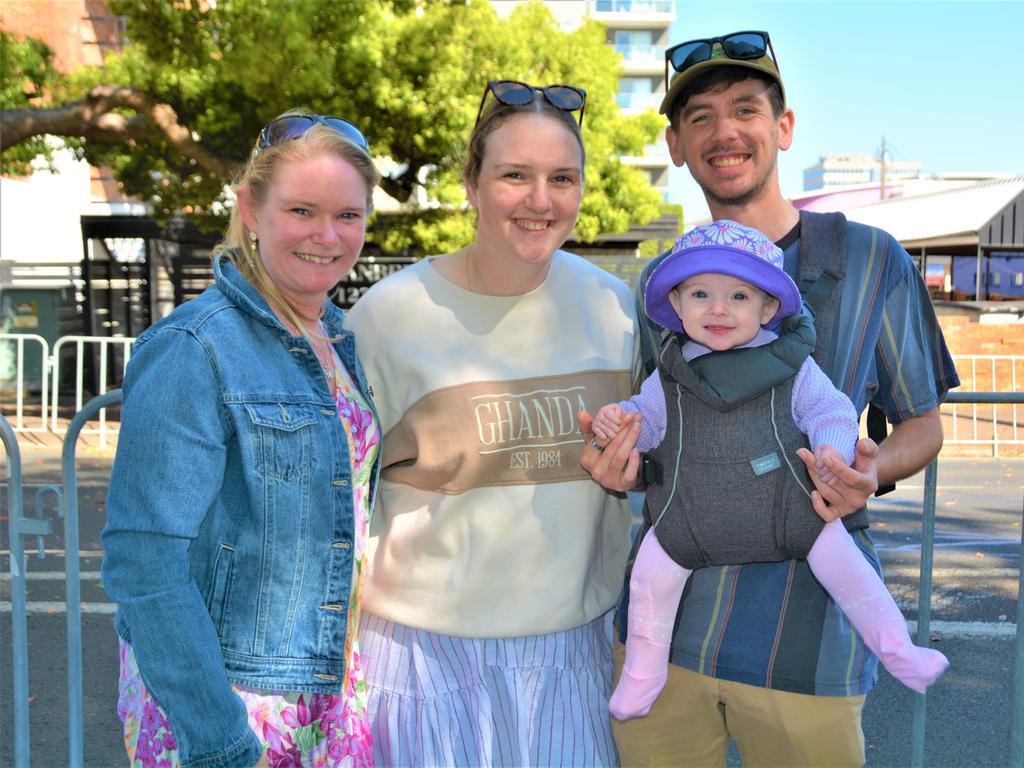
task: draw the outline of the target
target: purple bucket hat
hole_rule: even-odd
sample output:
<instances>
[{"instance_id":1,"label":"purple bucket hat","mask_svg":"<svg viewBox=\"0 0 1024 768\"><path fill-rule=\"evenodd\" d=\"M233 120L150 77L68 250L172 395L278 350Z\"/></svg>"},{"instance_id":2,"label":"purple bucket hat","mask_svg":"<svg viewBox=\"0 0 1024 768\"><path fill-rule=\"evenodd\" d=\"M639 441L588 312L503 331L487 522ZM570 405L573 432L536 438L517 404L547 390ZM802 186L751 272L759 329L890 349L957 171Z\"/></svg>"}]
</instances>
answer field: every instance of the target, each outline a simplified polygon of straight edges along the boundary
<instances>
[{"instance_id":1,"label":"purple bucket hat","mask_svg":"<svg viewBox=\"0 0 1024 768\"><path fill-rule=\"evenodd\" d=\"M719 220L695 228L678 238L671 253L652 271L645 288L645 306L647 315L655 322L674 332L683 332L681 322L669 299L669 293L675 286L697 274L716 273L733 276L761 289L779 301L779 309L764 327L771 329L777 327L781 320L800 311L801 298L795 283L783 269L783 252L760 231L729 220Z\"/></svg>"}]
</instances>

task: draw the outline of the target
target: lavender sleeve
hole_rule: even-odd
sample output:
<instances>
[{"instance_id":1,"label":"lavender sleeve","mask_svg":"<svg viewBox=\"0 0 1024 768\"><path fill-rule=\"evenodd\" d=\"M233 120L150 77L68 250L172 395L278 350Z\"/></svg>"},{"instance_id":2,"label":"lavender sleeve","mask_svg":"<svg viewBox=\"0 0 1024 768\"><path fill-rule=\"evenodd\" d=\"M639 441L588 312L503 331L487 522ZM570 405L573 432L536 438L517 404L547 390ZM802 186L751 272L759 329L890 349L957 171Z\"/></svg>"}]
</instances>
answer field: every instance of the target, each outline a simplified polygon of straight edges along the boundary
<instances>
[{"instance_id":1,"label":"lavender sleeve","mask_svg":"<svg viewBox=\"0 0 1024 768\"><path fill-rule=\"evenodd\" d=\"M664 438L666 429L666 405L664 392L659 374L657 369L644 380L638 394L625 401L618 403L626 411L640 413L643 417L640 436L636 448L641 452L649 451L661 443Z\"/></svg>"},{"instance_id":2,"label":"lavender sleeve","mask_svg":"<svg viewBox=\"0 0 1024 768\"><path fill-rule=\"evenodd\" d=\"M843 455L848 464L852 463L859 430L859 421L857 413L850 399L836 388L812 358L808 357L797 373L794 382L792 398L792 416L797 427L808 436L812 451L823 444L832 445Z\"/></svg>"}]
</instances>

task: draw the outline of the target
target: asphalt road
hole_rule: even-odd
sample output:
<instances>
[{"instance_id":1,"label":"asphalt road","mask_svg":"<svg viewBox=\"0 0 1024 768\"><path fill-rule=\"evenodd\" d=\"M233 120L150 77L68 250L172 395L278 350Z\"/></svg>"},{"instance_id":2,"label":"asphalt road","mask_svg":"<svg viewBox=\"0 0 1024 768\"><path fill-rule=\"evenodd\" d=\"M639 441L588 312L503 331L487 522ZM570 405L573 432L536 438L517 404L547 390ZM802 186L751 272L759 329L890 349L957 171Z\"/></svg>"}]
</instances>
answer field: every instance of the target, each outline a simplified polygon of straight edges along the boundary
<instances>
[{"instance_id":1,"label":"asphalt road","mask_svg":"<svg viewBox=\"0 0 1024 768\"><path fill-rule=\"evenodd\" d=\"M1024 460L946 459L940 462L932 630L936 645L952 660L951 670L929 692L925 760L929 766L1002 766L1008 764L1022 510L1024 506ZM103 524L103 501L110 465L109 452L87 451L80 456L78 470L82 583L85 710L85 765L116 766L126 764L116 712L117 652L110 607L99 581L99 533ZM63 541L59 533L46 539L46 558L29 557L29 678L32 767L51 768L67 765L65 614L63 610L63 581L46 575L63 569ZM873 531L886 571L886 580L909 620L916 620L923 472L873 504ZM869 696L864 715L868 766L909 766L914 696L883 672L877 689ZM0 765L11 765L13 752L9 579L0 580ZM26 446L22 451L27 513L32 514L35 491L42 483L59 482L59 453L51 447ZM1 541L6 547L6 497ZM5 549L0 564L5 575L8 567ZM52 499L46 500L47 514L53 516Z\"/></svg>"}]
</instances>

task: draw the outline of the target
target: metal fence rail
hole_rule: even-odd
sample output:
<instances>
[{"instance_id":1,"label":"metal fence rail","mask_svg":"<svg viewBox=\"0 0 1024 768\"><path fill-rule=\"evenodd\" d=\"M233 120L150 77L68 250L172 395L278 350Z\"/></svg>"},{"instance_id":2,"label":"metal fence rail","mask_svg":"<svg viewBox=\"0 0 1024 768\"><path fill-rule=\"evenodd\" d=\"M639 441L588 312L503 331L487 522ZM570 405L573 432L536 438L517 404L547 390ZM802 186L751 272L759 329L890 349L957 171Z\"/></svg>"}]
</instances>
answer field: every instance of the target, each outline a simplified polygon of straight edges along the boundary
<instances>
[{"instance_id":1,"label":"metal fence rail","mask_svg":"<svg viewBox=\"0 0 1024 768\"><path fill-rule=\"evenodd\" d=\"M962 394L975 393L1019 393L1024 387L1024 355L955 355L954 359L961 382L961 395L948 397L940 411L946 418L945 445L968 445L991 446L993 457L999 457L1001 446L1024 446L1024 404L1019 400L1011 399L986 400L962 399Z\"/></svg>"},{"instance_id":2,"label":"metal fence rail","mask_svg":"<svg viewBox=\"0 0 1024 768\"><path fill-rule=\"evenodd\" d=\"M62 490L52 485L39 490L54 490L59 500L58 512L64 519L66 601L67 609L69 766L81 768L83 757L83 729L82 642L78 545L78 510L75 459L75 446L85 424L105 408L120 402L121 390L117 389L93 399L78 412L67 429L62 455ZM20 452L14 432L5 418L0 415L0 432L7 455L7 471L13 646L14 718L15 768L29 768L28 676L27 635L25 607L25 553L21 536L42 536L52 534L52 521L48 519L26 518L23 513ZM926 468L923 505L919 603L916 640L919 645L929 645L931 613L938 463L937 458ZM1010 767L1024 768L1024 528L1022 524L1021 565L1019 575L1010 753ZM1024 404L1024 392L965 392L948 394L946 402L954 406L967 404L988 405ZM923 767L927 711L926 694L917 694L913 715L911 766Z\"/></svg>"},{"instance_id":3,"label":"metal fence rail","mask_svg":"<svg viewBox=\"0 0 1024 768\"><path fill-rule=\"evenodd\" d=\"M123 358L121 365L122 369L126 367L131 357L131 346L135 338L129 337L63 336L55 343L52 358L52 367L51 388L53 404L50 431L57 435L64 430L58 426L57 406L60 393L61 353L65 348L73 345L75 370L75 413L82 411L85 394L85 347L98 347L97 354L99 364L98 377L99 391L95 394L100 397L107 392L107 383L109 379L109 351L119 349ZM105 447L108 429L105 410L100 412L98 428L89 428L86 432L99 434L101 447Z\"/></svg>"},{"instance_id":4,"label":"metal fence rail","mask_svg":"<svg viewBox=\"0 0 1024 768\"><path fill-rule=\"evenodd\" d=\"M15 417L13 428L15 432L45 432L47 428L47 412L49 396L49 375L50 357L49 346L45 338L35 334L0 334L0 344L14 344L15 376L12 389L15 395ZM25 342L40 344L40 384L41 412L39 425L35 427L25 425L25 410L27 386L25 359Z\"/></svg>"},{"instance_id":5,"label":"metal fence rail","mask_svg":"<svg viewBox=\"0 0 1024 768\"><path fill-rule=\"evenodd\" d=\"M25 561L22 537L25 533L23 511L22 470L20 451L15 434L5 417L0 416L0 433L7 457L7 475L9 550L9 569L11 580L12 672L14 703L14 768L29 768L28 673Z\"/></svg>"},{"instance_id":6,"label":"metal fence rail","mask_svg":"<svg viewBox=\"0 0 1024 768\"><path fill-rule=\"evenodd\" d=\"M66 623L68 658L69 767L80 768L83 760L83 679L80 578L78 504L75 451L79 435L87 422L99 414L102 419L105 408L121 402L122 389L116 389L93 399L76 414L69 425L62 449L62 474L64 515Z\"/></svg>"},{"instance_id":7,"label":"metal fence rail","mask_svg":"<svg viewBox=\"0 0 1024 768\"><path fill-rule=\"evenodd\" d=\"M924 487L919 599L916 641L918 645L928 646L931 638L930 630L935 529L938 457L927 466ZM1021 561L1019 573L1016 648L1014 671L1014 698L1011 723L1010 766L1014 768L1024 768L1024 519L1022 520ZM994 407L1009 404L1015 406L1024 403L1024 392L960 392L947 394L946 402L954 407L963 404L990 404ZM915 768L924 767L924 757L927 704L926 694L916 694L912 726L912 748L911 765Z\"/></svg>"}]
</instances>

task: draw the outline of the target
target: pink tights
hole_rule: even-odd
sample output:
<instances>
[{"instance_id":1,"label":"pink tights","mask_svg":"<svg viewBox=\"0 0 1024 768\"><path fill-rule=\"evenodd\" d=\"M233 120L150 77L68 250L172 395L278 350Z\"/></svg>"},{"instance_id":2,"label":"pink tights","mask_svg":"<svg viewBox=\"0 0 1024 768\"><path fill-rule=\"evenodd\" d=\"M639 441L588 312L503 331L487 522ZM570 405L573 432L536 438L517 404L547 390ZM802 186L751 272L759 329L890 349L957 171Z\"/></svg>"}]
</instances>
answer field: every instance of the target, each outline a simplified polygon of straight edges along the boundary
<instances>
[{"instance_id":1,"label":"pink tights","mask_svg":"<svg viewBox=\"0 0 1024 768\"><path fill-rule=\"evenodd\" d=\"M891 674L912 690L921 693L945 671L949 662L941 652L913 645L901 612L879 576L865 558L841 522L837 520L826 524L808 555L808 563L815 576L843 612L867 645ZM646 715L667 681L668 661L675 616L685 583L691 571L679 565L664 552L652 529L645 536L637 553L631 578L625 662L618 683L609 703L610 714L620 720Z\"/></svg>"}]
</instances>

